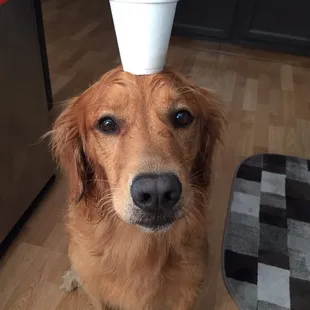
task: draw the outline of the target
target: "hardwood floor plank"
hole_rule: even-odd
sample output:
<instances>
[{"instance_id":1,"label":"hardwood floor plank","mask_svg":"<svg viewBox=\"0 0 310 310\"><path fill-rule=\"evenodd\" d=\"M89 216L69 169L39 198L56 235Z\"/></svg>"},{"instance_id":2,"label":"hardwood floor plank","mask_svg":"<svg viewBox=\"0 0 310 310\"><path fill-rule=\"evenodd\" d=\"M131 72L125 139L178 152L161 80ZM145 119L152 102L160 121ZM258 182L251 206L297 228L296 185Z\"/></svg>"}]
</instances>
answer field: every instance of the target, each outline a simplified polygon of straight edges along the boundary
<instances>
[{"instance_id":1,"label":"hardwood floor plank","mask_svg":"<svg viewBox=\"0 0 310 310\"><path fill-rule=\"evenodd\" d=\"M276 153L283 154L284 152L284 128L271 125L269 127L268 147L268 151L271 153Z\"/></svg>"},{"instance_id":2,"label":"hardwood floor plank","mask_svg":"<svg viewBox=\"0 0 310 310\"><path fill-rule=\"evenodd\" d=\"M1 262L0 269L0 292L2 292L0 307L1 310L8 309L6 306L7 302L11 299L14 294L15 290L19 287L22 280L30 269L31 269L35 260L37 256L40 252L41 248L35 245L20 242L16 248L13 254L6 260L5 256ZM27 290L27 287L23 287L23 289Z\"/></svg>"},{"instance_id":3,"label":"hardwood floor plank","mask_svg":"<svg viewBox=\"0 0 310 310\"><path fill-rule=\"evenodd\" d=\"M38 296L34 302L32 307L31 310L38 310L47 309L47 305L49 309L56 309L58 306L60 302L62 297L65 293L66 292L59 292L59 285L53 283L45 282L44 282L38 291Z\"/></svg>"},{"instance_id":4,"label":"hardwood floor plank","mask_svg":"<svg viewBox=\"0 0 310 310\"><path fill-rule=\"evenodd\" d=\"M261 147L268 148L268 138L269 116L270 106L266 104L258 104L257 106L256 117L254 127L254 131L255 147Z\"/></svg>"},{"instance_id":5,"label":"hardwood floor plank","mask_svg":"<svg viewBox=\"0 0 310 310\"><path fill-rule=\"evenodd\" d=\"M292 66L286 64L282 66L281 71L281 86L282 90L287 91L294 91L294 86L293 77Z\"/></svg>"},{"instance_id":6,"label":"hardwood floor plank","mask_svg":"<svg viewBox=\"0 0 310 310\"><path fill-rule=\"evenodd\" d=\"M24 309L31 310L39 297L39 293L40 289L44 283L46 283L55 259L56 259L62 255L57 252L51 251L45 248L39 247L39 248L34 259L29 267L23 274L19 279L16 279L14 284L18 282L18 283L10 297L4 305L3 310L15 309ZM27 251L33 246L27 244Z\"/></svg>"}]
</instances>

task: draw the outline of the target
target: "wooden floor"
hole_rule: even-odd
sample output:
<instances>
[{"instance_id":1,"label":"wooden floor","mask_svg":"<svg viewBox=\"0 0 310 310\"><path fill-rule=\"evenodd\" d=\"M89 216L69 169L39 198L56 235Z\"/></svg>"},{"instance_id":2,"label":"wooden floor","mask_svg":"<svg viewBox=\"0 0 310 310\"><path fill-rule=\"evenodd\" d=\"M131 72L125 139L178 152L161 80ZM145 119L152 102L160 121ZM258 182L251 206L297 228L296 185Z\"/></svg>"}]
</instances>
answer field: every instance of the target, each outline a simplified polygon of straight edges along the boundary
<instances>
[{"instance_id":1,"label":"wooden floor","mask_svg":"<svg viewBox=\"0 0 310 310\"><path fill-rule=\"evenodd\" d=\"M245 157L255 153L272 152L306 157L310 156L310 59L236 47L221 44L172 38L171 45L167 62L175 69L192 78L197 84L213 89L224 102L227 111L228 127L225 139L225 147L219 151L215 165L216 175L209 213L210 260L200 309L217 310L237 309L226 290L221 276L221 244L232 178L237 165ZM66 182L59 176L55 184L0 263L0 309L33 309L37 310L72 309L93 309L82 291L67 294L59 290L60 276L68 266L66 255L67 240L63 231L62 216L65 205ZM119 63L118 53L109 10L106 2L102 0L43 0L43 9L50 69L56 110L57 103L77 94L86 88L102 74Z\"/></svg>"}]
</instances>

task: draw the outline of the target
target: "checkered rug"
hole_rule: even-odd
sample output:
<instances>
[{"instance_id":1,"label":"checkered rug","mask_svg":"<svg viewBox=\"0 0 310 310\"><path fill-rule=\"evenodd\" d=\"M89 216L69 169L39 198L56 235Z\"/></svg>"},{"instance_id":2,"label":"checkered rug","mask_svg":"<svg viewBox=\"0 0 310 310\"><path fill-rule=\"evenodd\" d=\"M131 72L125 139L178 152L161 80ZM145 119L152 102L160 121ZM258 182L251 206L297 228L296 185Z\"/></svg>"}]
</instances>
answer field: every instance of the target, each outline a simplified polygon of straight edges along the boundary
<instances>
[{"instance_id":1,"label":"checkered rug","mask_svg":"<svg viewBox=\"0 0 310 310\"><path fill-rule=\"evenodd\" d=\"M310 161L306 159L269 154L250 157L241 164L237 171L233 184L229 211L226 224L223 246L223 274L228 290L241 310L310 310L310 168Z\"/></svg>"}]
</instances>

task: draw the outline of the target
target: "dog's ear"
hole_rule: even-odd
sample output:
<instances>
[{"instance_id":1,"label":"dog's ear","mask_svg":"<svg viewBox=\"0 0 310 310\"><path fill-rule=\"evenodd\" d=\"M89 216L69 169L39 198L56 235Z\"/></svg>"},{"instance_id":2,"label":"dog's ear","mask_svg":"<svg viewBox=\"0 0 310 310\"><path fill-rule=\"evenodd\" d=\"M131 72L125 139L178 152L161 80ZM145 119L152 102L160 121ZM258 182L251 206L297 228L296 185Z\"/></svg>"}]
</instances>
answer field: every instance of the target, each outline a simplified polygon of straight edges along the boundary
<instances>
[{"instance_id":1,"label":"dog's ear","mask_svg":"<svg viewBox=\"0 0 310 310\"><path fill-rule=\"evenodd\" d=\"M56 120L51 133L52 138L51 141L52 151L55 158L61 167L68 176L69 180L70 198L70 203L77 203L90 191L91 179L91 169L83 147L82 137L78 125L78 115L75 111L74 107L76 99L69 103L69 104Z\"/></svg>"},{"instance_id":2,"label":"dog's ear","mask_svg":"<svg viewBox=\"0 0 310 310\"><path fill-rule=\"evenodd\" d=\"M206 89L194 86L194 96L200 111L200 116L199 149L195 160L193 173L197 176L197 180L200 186L208 186L211 179L213 157L216 146L218 143L222 143L222 135L224 127L226 123L223 111L218 100L213 96Z\"/></svg>"}]
</instances>

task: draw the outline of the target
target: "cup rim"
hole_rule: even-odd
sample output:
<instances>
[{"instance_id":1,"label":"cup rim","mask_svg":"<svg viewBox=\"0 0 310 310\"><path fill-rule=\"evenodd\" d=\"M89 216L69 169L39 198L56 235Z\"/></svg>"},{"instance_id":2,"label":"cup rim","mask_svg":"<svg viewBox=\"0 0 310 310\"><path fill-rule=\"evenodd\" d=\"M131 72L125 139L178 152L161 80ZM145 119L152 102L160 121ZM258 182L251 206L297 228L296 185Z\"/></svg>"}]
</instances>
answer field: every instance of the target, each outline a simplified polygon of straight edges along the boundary
<instances>
[{"instance_id":1,"label":"cup rim","mask_svg":"<svg viewBox=\"0 0 310 310\"><path fill-rule=\"evenodd\" d=\"M177 2L180 0L108 0L111 2L120 2L136 4L161 4Z\"/></svg>"}]
</instances>

